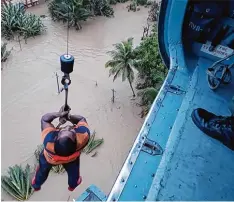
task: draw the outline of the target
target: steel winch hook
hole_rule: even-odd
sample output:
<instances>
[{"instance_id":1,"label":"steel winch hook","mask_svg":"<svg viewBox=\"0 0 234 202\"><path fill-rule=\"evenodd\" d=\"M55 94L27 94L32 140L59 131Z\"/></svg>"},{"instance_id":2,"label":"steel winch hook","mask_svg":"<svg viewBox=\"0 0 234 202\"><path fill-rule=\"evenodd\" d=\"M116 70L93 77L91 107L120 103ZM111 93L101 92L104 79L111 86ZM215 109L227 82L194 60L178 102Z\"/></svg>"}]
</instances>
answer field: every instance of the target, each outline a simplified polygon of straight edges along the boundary
<instances>
[{"instance_id":1,"label":"steel winch hook","mask_svg":"<svg viewBox=\"0 0 234 202\"><path fill-rule=\"evenodd\" d=\"M68 85L68 87L71 83L70 75L68 74L64 74L61 80L62 85L65 85L63 86Z\"/></svg>"}]
</instances>

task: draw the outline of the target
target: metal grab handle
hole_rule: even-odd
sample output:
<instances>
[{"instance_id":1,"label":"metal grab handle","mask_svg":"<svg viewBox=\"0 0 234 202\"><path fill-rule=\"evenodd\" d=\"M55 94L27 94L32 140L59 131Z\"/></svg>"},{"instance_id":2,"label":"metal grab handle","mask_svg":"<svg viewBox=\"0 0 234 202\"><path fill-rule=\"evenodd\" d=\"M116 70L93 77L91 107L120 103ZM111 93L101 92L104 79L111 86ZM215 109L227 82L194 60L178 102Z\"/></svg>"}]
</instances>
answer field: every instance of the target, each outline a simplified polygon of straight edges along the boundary
<instances>
[{"instance_id":1,"label":"metal grab handle","mask_svg":"<svg viewBox=\"0 0 234 202\"><path fill-rule=\"evenodd\" d=\"M230 69L234 67L234 64L228 65L221 65L217 67L214 66L216 66L224 61L230 59L233 55L234 57L234 51L233 53L220 60L219 60L212 65L212 66L208 68L206 72L207 74L207 78L209 87L213 90L217 89L221 84L228 84L230 83L232 79L232 75ZM221 76L218 77L218 73L222 71Z\"/></svg>"}]
</instances>

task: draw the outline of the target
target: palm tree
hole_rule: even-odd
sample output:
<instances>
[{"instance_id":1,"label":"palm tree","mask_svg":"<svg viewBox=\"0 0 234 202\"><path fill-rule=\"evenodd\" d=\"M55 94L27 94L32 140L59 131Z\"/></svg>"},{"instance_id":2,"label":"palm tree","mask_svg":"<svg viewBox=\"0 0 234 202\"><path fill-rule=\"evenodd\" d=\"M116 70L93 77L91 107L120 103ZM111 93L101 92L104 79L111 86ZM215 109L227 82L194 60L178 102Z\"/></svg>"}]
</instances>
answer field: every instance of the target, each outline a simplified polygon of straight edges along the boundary
<instances>
[{"instance_id":1,"label":"palm tree","mask_svg":"<svg viewBox=\"0 0 234 202\"><path fill-rule=\"evenodd\" d=\"M133 97L135 97L135 93L133 87L132 88L132 83L134 80L134 76L133 65L134 61L133 46L133 38L128 38L127 41L123 41L120 43L114 44L115 50L109 51L108 54L110 54L112 58L112 59L108 61L105 65L106 68L110 67L109 74L109 76L113 75L113 83L116 79L116 78L122 75L122 81L124 81L127 79L131 88L133 95Z\"/></svg>"}]
</instances>

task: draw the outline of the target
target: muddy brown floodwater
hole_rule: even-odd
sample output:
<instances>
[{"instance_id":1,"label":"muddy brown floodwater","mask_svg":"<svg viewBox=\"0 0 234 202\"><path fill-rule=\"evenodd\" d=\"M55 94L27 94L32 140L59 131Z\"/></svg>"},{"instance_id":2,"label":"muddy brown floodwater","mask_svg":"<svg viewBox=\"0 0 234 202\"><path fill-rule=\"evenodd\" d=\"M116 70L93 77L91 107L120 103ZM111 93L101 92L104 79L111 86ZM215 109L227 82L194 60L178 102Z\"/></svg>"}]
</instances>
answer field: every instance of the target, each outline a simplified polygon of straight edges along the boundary
<instances>
[{"instance_id":1,"label":"muddy brown floodwater","mask_svg":"<svg viewBox=\"0 0 234 202\"><path fill-rule=\"evenodd\" d=\"M97 137L104 137L104 144L98 150L97 156L93 158L84 154L81 158L81 173L83 180L81 186L71 193L67 191L67 175L50 174L48 179L39 192L34 193L30 200L50 201L54 200L58 201L76 198L90 185L94 184L108 194L144 121L139 116L140 110L135 101L131 100L132 96L131 90L127 82L123 84L119 78L113 84L112 79L108 77L108 70L104 68L105 63L109 58L106 52L112 49L112 45L130 37L134 37L134 45L139 44L143 28L146 22L148 11L145 7L137 12L128 12L125 4L117 4L115 8L115 18L98 17L85 22L81 31L70 30L69 37L69 53L75 57L74 71L71 75L72 83L69 88L68 104L72 107L72 113L80 114L86 117L92 130L97 131ZM17 42L11 42L8 46L13 48L12 54L7 62L3 64L2 79L2 174L11 165L30 162L37 145L41 144L40 129L40 118L44 113L58 111L64 101L64 92L57 96L57 90L55 72L59 74L61 80L59 56L66 52L66 28L62 24L51 22L50 18L46 16L43 20L47 28L47 33L28 40L27 45L22 41L22 50ZM48 16L46 4L29 8L30 12ZM111 101L113 87L116 92L116 99L113 105ZM3 194L5 200L10 199Z\"/></svg>"}]
</instances>

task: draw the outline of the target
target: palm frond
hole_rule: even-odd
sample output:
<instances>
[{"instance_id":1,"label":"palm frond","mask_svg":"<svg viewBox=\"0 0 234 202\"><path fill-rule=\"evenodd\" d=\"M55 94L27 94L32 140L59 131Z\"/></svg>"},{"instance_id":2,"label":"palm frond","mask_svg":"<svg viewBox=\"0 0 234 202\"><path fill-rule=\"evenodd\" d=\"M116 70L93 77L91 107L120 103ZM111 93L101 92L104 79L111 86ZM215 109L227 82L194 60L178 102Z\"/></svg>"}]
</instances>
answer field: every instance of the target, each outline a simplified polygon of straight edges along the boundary
<instances>
[{"instance_id":1,"label":"palm frond","mask_svg":"<svg viewBox=\"0 0 234 202\"><path fill-rule=\"evenodd\" d=\"M91 153L91 152L102 144L104 143L104 139L103 138L99 139L95 139L96 131L94 130L92 134L90 139L89 140L88 144L86 146L82 151L86 153L87 154Z\"/></svg>"},{"instance_id":2,"label":"palm frond","mask_svg":"<svg viewBox=\"0 0 234 202\"><path fill-rule=\"evenodd\" d=\"M125 46L127 45L123 42L115 44L114 45L115 51L117 54L115 55L125 55L126 53Z\"/></svg>"},{"instance_id":3,"label":"palm frond","mask_svg":"<svg viewBox=\"0 0 234 202\"><path fill-rule=\"evenodd\" d=\"M57 166L53 166L51 170L52 172L60 174L65 172L65 170L63 166L64 165L55 165Z\"/></svg>"},{"instance_id":4,"label":"palm frond","mask_svg":"<svg viewBox=\"0 0 234 202\"><path fill-rule=\"evenodd\" d=\"M105 68L111 67L114 67L118 65L118 64L122 62L121 60L109 60L107 63L106 61Z\"/></svg>"},{"instance_id":5,"label":"palm frond","mask_svg":"<svg viewBox=\"0 0 234 202\"><path fill-rule=\"evenodd\" d=\"M110 67L109 72L109 77L116 74L117 72L121 72L123 69L123 65L125 65L121 62L122 63L118 63L117 65Z\"/></svg>"},{"instance_id":6,"label":"palm frond","mask_svg":"<svg viewBox=\"0 0 234 202\"><path fill-rule=\"evenodd\" d=\"M119 69L115 74L113 78L113 83L116 79L116 78L121 76L121 69Z\"/></svg>"},{"instance_id":7,"label":"palm frond","mask_svg":"<svg viewBox=\"0 0 234 202\"><path fill-rule=\"evenodd\" d=\"M111 50L113 51L108 51L107 54L109 54L112 58L114 60L120 60L124 61L126 57L126 55L124 51L123 53L116 51L118 50Z\"/></svg>"},{"instance_id":8,"label":"palm frond","mask_svg":"<svg viewBox=\"0 0 234 202\"><path fill-rule=\"evenodd\" d=\"M30 166L27 164L24 170L21 166L16 165L12 167L9 167L8 172L8 176L2 176L1 181L3 190L11 196L20 201L24 201L29 199L32 194L33 194L34 190L31 185L31 182L30 177L31 173Z\"/></svg>"}]
</instances>

